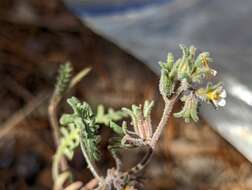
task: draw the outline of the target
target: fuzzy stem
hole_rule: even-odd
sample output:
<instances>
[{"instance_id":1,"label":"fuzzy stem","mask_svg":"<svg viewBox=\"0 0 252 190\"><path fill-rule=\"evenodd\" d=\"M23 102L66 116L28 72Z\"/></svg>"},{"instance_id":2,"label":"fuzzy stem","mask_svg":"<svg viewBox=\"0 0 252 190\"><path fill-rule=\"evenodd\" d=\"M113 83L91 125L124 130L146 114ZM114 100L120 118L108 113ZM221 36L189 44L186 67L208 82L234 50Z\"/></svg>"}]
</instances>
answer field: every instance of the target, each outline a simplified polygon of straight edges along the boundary
<instances>
[{"instance_id":1,"label":"fuzzy stem","mask_svg":"<svg viewBox=\"0 0 252 190\"><path fill-rule=\"evenodd\" d=\"M162 132L166 125L171 112L172 112L173 107L177 99L180 94L181 93L176 93L176 95L172 98L169 100L167 97L163 96L163 98L165 102L165 106L162 117L155 131L151 140L150 146L154 149L162 133Z\"/></svg>"},{"instance_id":2,"label":"fuzzy stem","mask_svg":"<svg viewBox=\"0 0 252 190\"><path fill-rule=\"evenodd\" d=\"M139 163L128 172L128 174L133 173L135 174L140 172L147 166L153 155L153 151L162 133L162 132L166 125L169 117L171 113L175 103L180 95L180 94L188 87L183 84L182 86L178 88L176 93L169 99L165 96L163 96L164 102L165 102L165 106L162 117L156 129L149 145L149 148L144 157Z\"/></svg>"},{"instance_id":3,"label":"fuzzy stem","mask_svg":"<svg viewBox=\"0 0 252 190\"><path fill-rule=\"evenodd\" d=\"M112 156L114 159L116 166L116 170L119 171L122 169L122 163L119 157L118 158L118 154L114 151L112 150L111 152Z\"/></svg>"},{"instance_id":4,"label":"fuzzy stem","mask_svg":"<svg viewBox=\"0 0 252 190\"><path fill-rule=\"evenodd\" d=\"M130 169L127 173L129 175L135 175L142 171L148 164L151 159L153 154L153 150L152 147L148 146L148 150L142 160L135 166Z\"/></svg>"},{"instance_id":5,"label":"fuzzy stem","mask_svg":"<svg viewBox=\"0 0 252 190\"><path fill-rule=\"evenodd\" d=\"M162 96L164 100L165 104L165 106L162 117L157 127L151 140L150 146L154 149L162 133L162 132L166 125L169 117L171 113L175 103L182 92L188 89L188 84L186 80L183 80L173 96L169 99L165 96L164 95Z\"/></svg>"}]
</instances>

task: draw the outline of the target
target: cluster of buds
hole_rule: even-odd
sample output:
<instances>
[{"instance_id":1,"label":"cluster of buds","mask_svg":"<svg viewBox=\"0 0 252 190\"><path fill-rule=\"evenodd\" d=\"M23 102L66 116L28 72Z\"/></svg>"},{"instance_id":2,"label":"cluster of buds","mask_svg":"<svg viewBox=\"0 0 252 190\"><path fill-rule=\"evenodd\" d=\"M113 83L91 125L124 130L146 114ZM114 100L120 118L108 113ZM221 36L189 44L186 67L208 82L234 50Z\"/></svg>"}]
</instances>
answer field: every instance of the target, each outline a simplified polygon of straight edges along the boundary
<instances>
[{"instance_id":1,"label":"cluster of buds","mask_svg":"<svg viewBox=\"0 0 252 190\"><path fill-rule=\"evenodd\" d=\"M191 91L189 95L184 95L181 99L181 101L185 102L183 107L181 111L177 113L174 114L174 117L180 118L180 117L185 119L186 124L187 123L191 122L191 120L196 121L198 121L199 118L197 112L198 114L198 102L197 97Z\"/></svg>"},{"instance_id":2,"label":"cluster of buds","mask_svg":"<svg viewBox=\"0 0 252 190\"><path fill-rule=\"evenodd\" d=\"M125 122L123 127L125 136L124 136L122 140L122 144L130 146L140 146L148 144L151 140L153 134L151 120L151 111L154 104L154 102L152 101L145 101L144 106L140 105L139 106L133 105L132 106L131 110L127 108L125 108L121 109L131 117L131 123L133 127L133 131L126 130Z\"/></svg>"},{"instance_id":3,"label":"cluster of buds","mask_svg":"<svg viewBox=\"0 0 252 190\"><path fill-rule=\"evenodd\" d=\"M189 48L183 45L179 45L182 51L182 56L174 63L174 56L170 53L168 53L167 60L166 62L160 62L161 70L161 75L159 87L162 96L168 98L174 95L178 87L186 83L186 88L183 89L181 100L185 104L180 112L174 114L175 117L180 117L184 118L186 122L194 121L198 121L198 108L200 104L200 101L213 104L215 108L221 107L225 105L226 92L223 87L221 83L213 85L208 81L217 75L217 71L213 69L208 65L213 61L208 52L201 52L196 58L196 47L190 46ZM207 87L199 87L201 84L207 82L208 82Z\"/></svg>"}]
</instances>

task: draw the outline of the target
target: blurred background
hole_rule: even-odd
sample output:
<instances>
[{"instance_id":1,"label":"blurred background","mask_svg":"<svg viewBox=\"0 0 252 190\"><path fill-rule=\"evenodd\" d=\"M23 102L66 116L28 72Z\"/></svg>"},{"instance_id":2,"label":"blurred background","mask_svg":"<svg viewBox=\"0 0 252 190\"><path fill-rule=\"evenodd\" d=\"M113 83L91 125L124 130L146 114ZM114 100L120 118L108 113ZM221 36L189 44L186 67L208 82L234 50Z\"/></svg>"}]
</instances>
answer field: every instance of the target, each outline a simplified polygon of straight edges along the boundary
<instances>
[{"instance_id":1,"label":"blurred background","mask_svg":"<svg viewBox=\"0 0 252 190\"><path fill-rule=\"evenodd\" d=\"M90 65L93 69L91 73L71 94L89 102L94 107L99 103L116 108L134 103L141 103L146 99L154 99L156 104L153 116L155 122L159 120L162 104L157 87L159 71L158 61L166 58L168 51L174 52L176 56L180 55L178 44L194 45L199 51L209 51L214 59L212 67L219 71L218 78L222 80L228 92L227 106L217 112L209 106L202 106L201 123L186 125L181 120L171 119L162 139L157 154L146 172L147 189L191 189L246 190L252 189L251 151L252 143L251 110L252 100L252 78L250 73L252 69L252 29L251 25L252 9L252 1L248 0L154 0L52 0L0 0L0 101L0 189L52 189L51 170L51 158L55 150L53 146L50 128L47 117L47 109L48 101L53 89L58 66L67 61L71 61L76 71ZM81 154L77 151L76 158L70 163L77 178L86 181L92 177L87 170ZM100 165L108 167L114 163L105 150L106 142L102 142L101 148L105 153ZM128 166L140 158L141 154L125 161ZM102 130L105 139L110 135L110 131ZM63 103L61 112L68 109ZM175 109L179 108L179 103Z\"/></svg>"}]
</instances>

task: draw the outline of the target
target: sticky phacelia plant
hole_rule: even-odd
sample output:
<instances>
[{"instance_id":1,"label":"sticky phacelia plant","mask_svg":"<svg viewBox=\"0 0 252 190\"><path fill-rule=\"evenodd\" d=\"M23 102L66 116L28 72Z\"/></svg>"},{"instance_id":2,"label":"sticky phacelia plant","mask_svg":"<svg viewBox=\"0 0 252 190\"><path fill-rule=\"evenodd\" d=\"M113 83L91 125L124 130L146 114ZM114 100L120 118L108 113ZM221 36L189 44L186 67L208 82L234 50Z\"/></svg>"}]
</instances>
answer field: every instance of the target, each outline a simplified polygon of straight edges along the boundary
<instances>
[{"instance_id":1,"label":"sticky phacelia plant","mask_svg":"<svg viewBox=\"0 0 252 190\"><path fill-rule=\"evenodd\" d=\"M131 108L123 108L119 111L115 111L110 108L106 110L102 105L98 106L95 113L87 102L83 102L74 97L68 98L67 102L72 109L72 113L64 114L57 121L57 110L60 102L65 94L72 88L88 73L90 69L85 69L72 78L72 66L68 63L60 67L57 83L49 107L49 115L54 134L54 138L57 150L53 158L52 174L54 181L54 189L59 190L63 189L68 190L82 189L113 190L120 190L125 189L130 190L139 189L141 184L139 180L142 172L148 164L151 159L157 144L171 114L173 106L177 101L181 100L183 104L182 109L178 112L173 114L174 117L183 118L186 123L191 122L197 122L199 119L198 112L200 104L203 102L212 104L216 109L225 105L226 92L221 83L214 84L210 83L211 79L216 76L217 72L209 66L212 62L209 52L203 52L196 56L196 50L193 46L187 47L181 44L182 55L176 62L172 53L168 53L167 60L159 63L161 67L161 73L159 85L159 90L165 103L162 116L157 126L155 128L151 121L151 112L154 105L154 101L145 101L143 105L132 105ZM90 182L84 185L78 181L71 181L72 175L68 166L67 161L72 159L75 151L80 146L87 165L94 177ZM109 141L109 149L115 161L115 166L106 170L106 174L102 174L95 162L102 158L99 148L99 144L101 137L99 134L99 127L109 127L115 134ZM123 171L122 163L118 153L123 149L128 150L135 148L142 148L146 150L144 157L135 166ZM117 123L127 117L131 119L130 125L125 121Z\"/></svg>"}]
</instances>

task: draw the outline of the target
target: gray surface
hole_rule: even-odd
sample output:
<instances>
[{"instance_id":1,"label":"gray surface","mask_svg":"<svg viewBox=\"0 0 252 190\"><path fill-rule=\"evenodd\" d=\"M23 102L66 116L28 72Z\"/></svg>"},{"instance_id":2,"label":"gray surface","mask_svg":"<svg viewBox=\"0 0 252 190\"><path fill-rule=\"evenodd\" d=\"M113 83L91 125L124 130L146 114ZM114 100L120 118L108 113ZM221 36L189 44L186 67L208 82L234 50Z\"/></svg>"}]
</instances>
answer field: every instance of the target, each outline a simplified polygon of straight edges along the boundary
<instances>
[{"instance_id":1,"label":"gray surface","mask_svg":"<svg viewBox=\"0 0 252 190\"><path fill-rule=\"evenodd\" d=\"M202 106L203 114L223 136L242 152L246 157L252 161L252 75L251 77L252 67L252 0L175 0L165 4L149 6L139 10L128 11L118 14L114 14L106 16L87 17L83 18L91 27L117 44L148 64L152 68L157 72L159 71L157 62L162 58L166 57L167 51L179 53L178 44L181 43L189 45L194 45L201 50L205 50L210 51L215 60L214 67L223 74L219 77L223 80L228 92L227 106L224 109L217 112L207 106Z\"/></svg>"}]
</instances>

